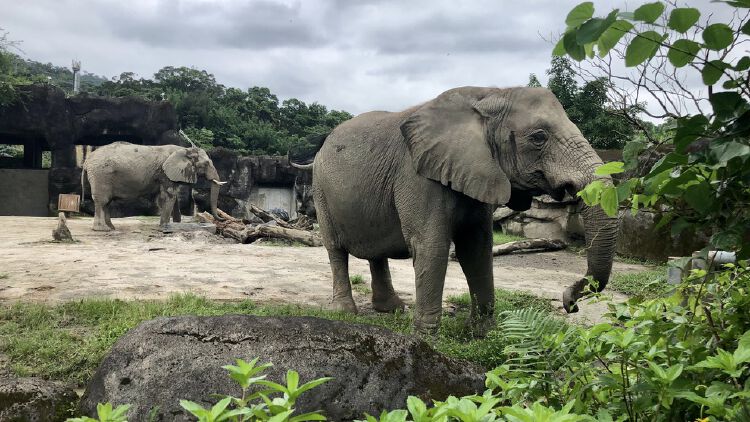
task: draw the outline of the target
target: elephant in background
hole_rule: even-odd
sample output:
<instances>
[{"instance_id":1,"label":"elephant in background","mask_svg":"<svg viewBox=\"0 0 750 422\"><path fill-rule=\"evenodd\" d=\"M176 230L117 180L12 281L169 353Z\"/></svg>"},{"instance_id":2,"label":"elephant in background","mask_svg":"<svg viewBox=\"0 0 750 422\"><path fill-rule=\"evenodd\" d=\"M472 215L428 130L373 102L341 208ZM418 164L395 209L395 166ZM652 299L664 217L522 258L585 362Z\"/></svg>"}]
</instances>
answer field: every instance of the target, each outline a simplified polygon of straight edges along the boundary
<instances>
[{"instance_id":1,"label":"elephant in background","mask_svg":"<svg viewBox=\"0 0 750 422\"><path fill-rule=\"evenodd\" d=\"M434 332L439 326L442 309L442 296L451 240L455 243L457 258L467 279L472 302L470 320L479 336L494 323L494 291L492 257L492 212L497 205L506 205L517 210L529 209L533 196L546 193L561 201L566 193L574 194L597 177L593 172L602 162L551 91L543 88L497 88L463 87L450 90L421 105L397 113L378 111L365 113L337 126L322 143L312 164L296 166L302 168L312 167L314 199L322 237L328 252L333 275L333 308L356 313L348 273L348 254L369 260L372 279L372 303L377 311L390 312L405 306L392 287L388 258L412 258L416 277L416 295L414 325L416 332ZM607 216L599 207L584 207L583 214L587 247L588 274L602 290L610 277L619 220ZM588 280L584 277L567 288L563 295L563 306L569 313L576 310L576 300L582 296Z\"/></svg>"},{"instance_id":2,"label":"elephant in background","mask_svg":"<svg viewBox=\"0 0 750 422\"><path fill-rule=\"evenodd\" d=\"M109 231L115 228L111 222L108 206L113 199L127 199L158 195L157 202L160 209L160 226L164 226L169 222L171 214L175 222L179 222L181 218L176 198L179 184L195 184L199 175L211 180L210 203L212 215L218 218L217 204L220 185L227 182L220 182L218 173L211 160L203 149L173 145L147 146L123 142L116 142L97 149L89 155L84 164L81 179L83 197L87 174L95 207L93 231Z\"/></svg>"}]
</instances>

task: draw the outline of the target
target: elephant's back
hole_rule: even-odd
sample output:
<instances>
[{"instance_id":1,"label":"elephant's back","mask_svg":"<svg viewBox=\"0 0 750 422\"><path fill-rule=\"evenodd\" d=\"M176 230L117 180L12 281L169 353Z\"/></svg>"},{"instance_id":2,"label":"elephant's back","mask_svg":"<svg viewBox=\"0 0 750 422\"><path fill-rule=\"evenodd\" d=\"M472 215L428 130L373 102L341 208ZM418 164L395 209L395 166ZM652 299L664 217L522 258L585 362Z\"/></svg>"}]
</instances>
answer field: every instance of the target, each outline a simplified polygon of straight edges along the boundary
<instances>
[{"instance_id":1,"label":"elephant's back","mask_svg":"<svg viewBox=\"0 0 750 422\"><path fill-rule=\"evenodd\" d=\"M115 142L96 149L87 157L85 164L88 168L106 163L111 166L116 165L128 166L145 161L157 161L163 157L166 158L170 154L181 147L175 145L149 146L136 144L125 142Z\"/></svg>"}]
</instances>

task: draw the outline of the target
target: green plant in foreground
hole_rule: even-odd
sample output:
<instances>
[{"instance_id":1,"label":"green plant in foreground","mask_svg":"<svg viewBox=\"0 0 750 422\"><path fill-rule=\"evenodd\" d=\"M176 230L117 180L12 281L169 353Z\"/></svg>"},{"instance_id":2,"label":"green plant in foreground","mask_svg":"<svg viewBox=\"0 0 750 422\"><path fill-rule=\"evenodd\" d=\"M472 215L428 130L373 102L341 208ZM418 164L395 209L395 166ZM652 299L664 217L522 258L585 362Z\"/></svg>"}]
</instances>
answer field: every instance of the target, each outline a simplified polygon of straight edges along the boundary
<instances>
[{"instance_id":1,"label":"green plant in foreground","mask_svg":"<svg viewBox=\"0 0 750 422\"><path fill-rule=\"evenodd\" d=\"M352 285L356 285L363 284L364 282L364 277L360 274L350 275L350 282Z\"/></svg>"},{"instance_id":2,"label":"green plant in foreground","mask_svg":"<svg viewBox=\"0 0 750 422\"><path fill-rule=\"evenodd\" d=\"M100 404L97 405L97 418L92 418L84 416L77 418L70 418L65 422L127 422L126 415L130 405L121 405L113 409L112 405L109 403Z\"/></svg>"},{"instance_id":3,"label":"green plant in foreground","mask_svg":"<svg viewBox=\"0 0 750 422\"><path fill-rule=\"evenodd\" d=\"M229 421L238 422L251 421L296 422L322 420L327 419L318 412L311 412L296 416L292 416L295 410L294 406L300 395L332 379L328 377L321 378L299 385L299 375L296 371L288 370L286 377L286 385L279 384L265 379L265 375L258 374L273 365L269 363L256 366L258 357L248 363L240 359L236 359L236 365L227 365L223 367L240 386L242 390L242 397L226 396L210 409L204 408L198 404L187 400L181 400L180 405L185 409L198 418L198 422L214 422ZM248 395L249 389L255 385L267 388ZM273 393L281 393L280 397L268 397ZM251 401L262 399L253 405ZM230 403L234 408L230 409Z\"/></svg>"}]
</instances>

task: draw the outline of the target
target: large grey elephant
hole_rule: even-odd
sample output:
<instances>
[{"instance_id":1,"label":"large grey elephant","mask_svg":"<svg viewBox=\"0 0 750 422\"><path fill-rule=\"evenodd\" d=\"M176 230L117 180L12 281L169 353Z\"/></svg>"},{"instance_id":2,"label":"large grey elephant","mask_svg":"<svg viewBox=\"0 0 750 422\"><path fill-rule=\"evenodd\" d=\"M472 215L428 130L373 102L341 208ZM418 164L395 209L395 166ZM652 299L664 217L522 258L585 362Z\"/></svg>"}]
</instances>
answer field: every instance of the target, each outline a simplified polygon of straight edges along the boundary
<instances>
[{"instance_id":1,"label":"large grey elephant","mask_svg":"<svg viewBox=\"0 0 750 422\"><path fill-rule=\"evenodd\" d=\"M368 260L371 270L373 307L379 311L392 311L404 306L392 287L387 258L412 258L416 277L415 329L420 332L433 332L440 324L443 287L451 240L455 243L456 255L468 282L472 303L471 320L480 334L493 323L492 212L496 206L504 204L516 210L529 209L533 196L545 193L560 201L567 192L573 195L596 177L593 172L602 162L551 92L542 88L497 88L463 87L450 90L423 104L397 113L378 111L362 114L336 127L322 144L312 163L302 167L312 167L314 196L321 233L328 252L333 275L333 304L336 309L356 312L348 276L348 254ZM598 282L598 289L604 289L610 275L619 220L607 217L599 207L582 209L587 247L588 275ZM576 311L575 303L588 283L583 277L566 289L563 295L563 305L567 311Z\"/></svg>"},{"instance_id":2,"label":"large grey elephant","mask_svg":"<svg viewBox=\"0 0 750 422\"><path fill-rule=\"evenodd\" d=\"M219 175L212 162L204 150L196 147L185 147L174 145L147 146L123 142L116 142L97 149L89 155L84 164L81 177L82 193L87 173L95 208L93 230L100 231L114 230L110 217L108 206L113 199L127 199L145 196L157 196L157 202L160 209L160 225L164 226L169 222L171 214L175 222L179 222L181 218L176 198L179 184L195 184L199 175L211 180L210 203L212 214L218 218L217 203L220 185L224 183L219 181Z\"/></svg>"}]
</instances>

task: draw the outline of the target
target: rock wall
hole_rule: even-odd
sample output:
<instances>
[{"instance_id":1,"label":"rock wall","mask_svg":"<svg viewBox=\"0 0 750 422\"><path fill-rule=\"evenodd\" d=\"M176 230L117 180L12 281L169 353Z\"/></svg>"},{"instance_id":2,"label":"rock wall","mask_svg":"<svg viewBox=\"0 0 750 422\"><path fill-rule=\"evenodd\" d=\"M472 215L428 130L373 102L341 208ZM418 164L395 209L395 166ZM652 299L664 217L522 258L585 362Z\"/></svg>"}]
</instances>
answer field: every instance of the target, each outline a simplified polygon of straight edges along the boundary
<instances>
[{"instance_id":1,"label":"rock wall","mask_svg":"<svg viewBox=\"0 0 750 422\"><path fill-rule=\"evenodd\" d=\"M315 214L310 211L312 199L312 176L310 171L300 170L291 166L285 156L241 156L237 152L221 148L216 148L208 153L222 180L229 182L221 187L218 207L237 218L253 219L253 215L247 211L248 204L258 186L285 188L290 189L290 195L294 194L296 202L294 211L307 214ZM200 180L195 187L193 195L199 211L209 210L209 182ZM291 214L291 210L285 210Z\"/></svg>"}]
</instances>

